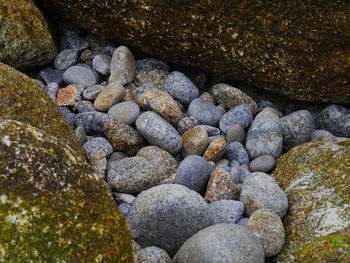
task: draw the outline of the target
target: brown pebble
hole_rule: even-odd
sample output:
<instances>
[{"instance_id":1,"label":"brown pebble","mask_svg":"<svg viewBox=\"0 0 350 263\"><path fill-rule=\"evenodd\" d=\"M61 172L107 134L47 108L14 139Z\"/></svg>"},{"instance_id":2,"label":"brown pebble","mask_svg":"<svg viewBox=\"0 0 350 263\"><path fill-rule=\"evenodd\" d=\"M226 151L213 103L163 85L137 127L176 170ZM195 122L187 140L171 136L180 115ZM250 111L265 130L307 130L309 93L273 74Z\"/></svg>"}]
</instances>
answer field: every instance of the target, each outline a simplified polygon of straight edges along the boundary
<instances>
[{"instance_id":1,"label":"brown pebble","mask_svg":"<svg viewBox=\"0 0 350 263\"><path fill-rule=\"evenodd\" d=\"M182 135L183 144L181 152L182 157L184 158L190 155L202 155L206 149L208 145L208 137L207 132L205 128L201 126L198 126L186 132Z\"/></svg>"},{"instance_id":2,"label":"brown pebble","mask_svg":"<svg viewBox=\"0 0 350 263\"><path fill-rule=\"evenodd\" d=\"M213 161L215 162L219 160L223 155L225 151L226 145L227 145L225 139L221 138L217 138L213 140L208 147L203 156L204 159L209 162L209 161Z\"/></svg>"}]
</instances>

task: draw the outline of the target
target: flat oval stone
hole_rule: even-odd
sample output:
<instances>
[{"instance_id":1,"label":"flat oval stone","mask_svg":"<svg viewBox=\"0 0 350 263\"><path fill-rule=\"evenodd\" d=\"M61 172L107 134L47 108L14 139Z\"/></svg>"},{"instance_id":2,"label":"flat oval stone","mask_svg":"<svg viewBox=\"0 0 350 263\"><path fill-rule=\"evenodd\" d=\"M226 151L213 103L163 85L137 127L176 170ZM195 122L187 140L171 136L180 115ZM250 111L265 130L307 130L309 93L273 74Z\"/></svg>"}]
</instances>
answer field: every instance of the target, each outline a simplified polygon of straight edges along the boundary
<instances>
[{"instance_id":1,"label":"flat oval stone","mask_svg":"<svg viewBox=\"0 0 350 263\"><path fill-rule=\"evenodd\" d=\"M110 77L109 82L118 82L122 85L128 84L128 83L132 82L135 78L136 66L134 57L131 51L125 46L120 46L114 51L111 62L110 69Z\"/></svg>"},{"instance_id":2,"label":"flat oval stone","mask_svg":"<svg viewBox=\"0 0 350 263\"><path fill-rule=\"evenodd\" d=\"M223 114L224 113L220 110L214 105L208 101L202 98L197 98L192 101L189 106L188 111L189 116L193 116L195 118L202 124L208 125L211 126L217 126Z\"/></svg>"},{"instance_id":3,"label":"flat oval stone","mask_svg":"<svg viewBox=\"0 0 350 263\"><path fill-rule=\"evenodd\" d=\"M239 125L243 128L248 128L253 120L253 116L249 106L242 104L238 106L237 106L231 110L224 114L220 120L219 126L221 131L225 133L227 133L228 129L234 124L238 124Z\"/></svg>"},{"instance_id":4,"label":"flat oval stone","mask_svg":"<svg viewBox=\"0 0 350 263\"><path fill-rule=\"evenodd\" d=\"M272 156L268 155L263 155L256 158L250 163L249 167L252 172L263 172L267 173L268 172L273 168L275 164L275 160Z\"/></svg>"},{"instance_id":5,"label":"flat oval stone","mask_svg":"<svg viewBox=\"0 0 350 263\"><path fill-rule=\"evenodd\" d=\"M149 111L142 114L137 118L136 122L136 126L139 133L151 144L159 147L167 151L172 154L179 152L182 146L182 139L178 132L165 120L157 114Z\"/></svg>"},{"instance_id":6,"label":"flat oval stone","mask_svg":"<svg viewBox=\"0 0 350 263\"><path fill-rule=\"evenodd\" d=\"M110 107L119 102L122 100L125 94L125 89L120 83L116 82L112 82L107 85L107 86L103 88L96 98L94 102L94 107L98 110L103 112L107 111Z\"/></svg>"},{"instance_id":7,"label":"flat oval stone","mask_svg":"<svg viewBox=\"0 0 350 263\"><path fill-rule=\"evenodd\" d=\"M126 101L114 105L108 110L107 114L112 116L117 120L124 123L131 125L135 122L137 118L140 114L140 107L135 103L131 101Z\"/></svg>"},{"instance_id":8,"label":"flat oval stone","mask_svg":"<svg viewBox=\"0 0 350 263\"><path fill-rule=\"evenodd\" d=\"M75 65L68 68L67 68L63 74L63 79L66 84L75 84L83 86L84 88L87 87L92 86L96 84L98 80L97 80L95 75L93 71L88 67L84 67L79 65Z\"/></svg>"},{"instance_id":9,"label":"flat oval stone","mask_svg":"<svg viewBox=\"0 0 350 263\"><path fill-rule=\"evenodd\" d=\"M204 153L208 146L208 137L207 132L205 128L200 126L198 126L186 132L182 135L182 139L183 143L181 153L182 157L184 158L190 155L201 155Z\"/></svg>"}]
</instances>

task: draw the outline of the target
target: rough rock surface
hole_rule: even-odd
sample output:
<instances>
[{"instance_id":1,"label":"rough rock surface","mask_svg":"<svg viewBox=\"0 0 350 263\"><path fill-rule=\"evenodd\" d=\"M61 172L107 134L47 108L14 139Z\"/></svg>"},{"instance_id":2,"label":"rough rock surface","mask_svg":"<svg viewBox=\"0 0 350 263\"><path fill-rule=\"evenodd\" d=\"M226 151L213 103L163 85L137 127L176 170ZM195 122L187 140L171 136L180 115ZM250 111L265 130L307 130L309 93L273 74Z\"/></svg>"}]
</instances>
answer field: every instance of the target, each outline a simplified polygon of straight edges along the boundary
<instances>
[{"instance_id":1,"label":"rough rock surface","mask_svg":"<svg viewBox=\"0 0 350 263\"><path fill-rule=\"evenodd\" d=\"M76 157L75 151L53 136L30 125L11 120L1 120L0 125L0 226L1 262L10 262L14 260L21 262L95 262L99 261L108 262L132 262L131 240L128 227L114 200L107 190L105 184L92 173L87 163Z\"/></svg>"},{"instance_id":2,"label":"rough rock surface","mask_svg":"<svg viewBox=\"0 0 350 263\"><path fill-rule=\"evenodd\" d=\"M350 209L349 205L350 199L350 176L350 140L337 144L326 142L312 142L295 147L277 161L276 167L273 174L277 182L288 195L289 203L289 209L287 214L284 219L284 223L286 230L286 244L277 258L280 262L290 262L292 256L298 259L304 259L296 262L347 262L346 257L349 259L349 251L344 245L336 246L336 239L342 244L348 244L340 232L349 231L350 220ZM337 234L334 232L341 231Z\"/></svg>"},{"instance_id":3,"label":"rough rock surface","mask_svg":"<svg viewBox=\"0 0 350 263\"><path fill-rule=\"evenodd\" d=\"M52 33L43 15L31 0L20 1L14 1L0 0L0 61L21 70L26 70L41 66L50 62L54 59L57 53L57 48L54 41Z\"/></svg>"}]
</instances>

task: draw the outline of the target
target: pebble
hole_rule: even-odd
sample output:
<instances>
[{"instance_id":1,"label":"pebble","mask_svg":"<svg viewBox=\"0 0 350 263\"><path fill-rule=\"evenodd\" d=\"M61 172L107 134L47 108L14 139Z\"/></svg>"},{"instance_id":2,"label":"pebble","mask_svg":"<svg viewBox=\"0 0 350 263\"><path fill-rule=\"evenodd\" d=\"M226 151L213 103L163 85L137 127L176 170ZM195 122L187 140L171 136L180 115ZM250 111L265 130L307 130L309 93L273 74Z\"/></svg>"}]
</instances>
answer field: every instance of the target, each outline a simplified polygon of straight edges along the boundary
<instances>
[{"instance_id":1,"label":"pebble","mask_svg":"<svg viewBox=\"0 0 350 263\"><path fill-rule=\"evenodd\" d=\"M221 132L220 129L217 128L212 126L206 125L198 125L194 127L198 127L199 126L205 128L207 132L208 136L215 136L220 135Z\"/></svg>"},{"instance_id":2,"label":"pebble","mask_svg":"<svg viewBox=\"0 0 350 263\"><path fill-rule=\"evenodd\" d=\"M107 157L109 155L113 152L113 149L109 142L104 138L102 137L96 137L91 140L87 141L83 146L82 148L84 151L89 161L94 158L94 157L98 152L102 152L103 154L103 158Z\"/></svg>"},{"instance_id":3,"label":"pebble","mask_svg":"<svg viewBox=\"0 0 350 263\"><path fill-rule=\"evenodd\" d=\"M92 67L99 73L103 75L108 75L110 72L111 57L105 54L99 54L94 57L92 61Z\"/></svg>"},{"instance_id":4,"label":"pebble","mask_svg":"<svg viewBox=\"0 0 350 263\"><path fill-rule=\"evenodd\" d=\"M90 101L82 100L77 103L76 108L79 113L87 112L96 111L96 110L93 105Z\"/></svg>"},{"instance_id":5,"label":"pebble","mask_svg":"<svg viewBox=\"0 0 350 263\"><path fill-rule=\"evenodd\" d=\"M83 99L88 100L95 100L98 95L102 90L105 87L101 85L94 85L89 87L88 87L83 90L82 95Z\"/></svg>"},{"instance_id":6,"label":"pebble","mask_svg":"<svg viewBox=\"0 0 350 263\"><path fill-rule=\"evenodd\" d=\"M121 203L123 204L118 205L118 207L120 211L123 215L126 218L129 213L130 209L131 209L131 205L125 203Z\"/></svg>"},{"instance_id":7,"label":"pebble","mask_svg":"<svg viewBox=\"0 0 350 263\"><path fill-rule=\"evenodd\" d=\"M253 120L253 116L249 106L242 104L240 105L235 107L231 110L224 114L220 120L219 126L221 131L225 133L227 133L228 129L234 124L238 124L239 125L243 128L245 128L249 127Z\"/></svg>"},{"instance_id":8,"label":"pebble","mask_svg":"<svg viewBox=\"0 0 350 263\"><path fill-rule=\"evenodd\" d=\"M182 139L183 143L181 151L181 156L184 158L190 155L201 155L204 153L208 146L208 135L206 129L200 126L198 126L186 132L182 135Z\"/></svg>"},{"instance_id":9,"label":"pebble","mask_svg":"<svg viewBox=\"0 0 350 263\"><path fill-rule=\"evenodd\" d=\"M144 158L151 162L156 168L157 172L158 173L160 178L166 179L172 176L176 171L178 166L178 162L176 160L172 155L167 152L156 146L148 146L138 150L140 151L136 155Z\"/></svg>"},{"instance_id":10,"label":"pebble","mask_svg":"<svg viewBox=\"0 0 350 263\"><path fill-rule=\"evenodd\" d=\"M226 148L226 158L231 162L232 160L236 160L241 166L241 164L245 164L249 165L249 157L247 152L243 145L239 142L232 142L228 144Z\"/></svg>"},{"instance_id":11,"label":"pebble","mask_svg":"<svg viewBox=\"0 0 350 263\"><path fill-rule=\"evenodd\" d=\"M95 74L89 67L85 67L80 65L75 65L66 69L63 74L63 79L66 84L75 84L83 86L84 88L87 87L95 85L98 81Z\"/></svg>"},{"instance_id":12,"label":"pebble","mask_svg":"<svg viewBox=\"0 0 350 263\"><path fill-rule=\"evenodd\" d=\"M127 222L130 227L132 239L136 241L142 246L146 246L150 244L162 248L172 257L179 249L185 241L199 231L212 223L208 211L208 206L204 199L197 193L182 185L176 184L164 184L153 187L139 194L134 202L127 218Z\"/></svg>"},{"instance_id":13,"label":"pebble","mask_svg":"<svg viewBox=\"0 0 350 263\"><path fill-rule=\"evenodd\" d=\"M243 127L241 125L237 124L233 124L228 128L226 138L227 143L235 142L239 142L243 144L245 140L245 131Z\"/></svg>"},{"instance_id":14,"label":"pebble","mask_svg":"<svg viewBox=\"0 0 350 263\"><path fill-rule=\"evenodd\" d=\"M241 189L240 201L244 204L246 209L245 212L246 215L250 216L257 210L263 208L268 208L275 212L282 218L283 218L287 211L288 207L288 201L287 194L279 187L274 178L267 174L259 172L253 173L244 180L242 190Z\"/></svg>"},{"instance_id":15,"label":"pebble","mask_svg":"<svg viewBox=\"0 0 350 263\"><path fill-rule=\"evenodd\" d=\"M262 100L259 101L257 105L258 107L258 112L260 112L264 109L268 107L277 109L276 105L272 102L271 101L262 99Z\"/></svg>"},{"instance_id":16,"label":"pebble","mask_svg":"<svg viewBox=\"0 0 350 263\"><path fill-rule=\"evenodd\" d=\"M222 135L215 135L217 136L212 136L208 137L208 140L209 144L215 140L216 139L220 138L225 140L225 137Z\"/></svg>"},{"instance_id":17,"label":"pebble","mask_svg":"<svg viewBox=\"0 0 350 263\"><path fill-rule=\"evenodd\" d=\"M144 72L146 72L159 69L165 71L169 71L169 66L167 62L166 61L154 58L144 58L146 59L141 59L136 61L136 75L138 75Z\"/></svg>"},{"instance_id":18,"label":"pebble","mask_svg":"<svg viewBox=\"0 0 350 263\"><path fill-rule=\"evenodd\" d=\"M75 50L71 49L64 49L55 57L53 65L58 70L64 71L65 70L69 67L74 65L76 62L78 58L78 54Z\"/></svg>"},{"instance_id":19,"label":"pebble","mask_svg":"<svg viewBox=\"0 0 350 263\"><path fill-rule=\"evenodd\" d=\"M211 174L209 180L207 188L205 195L205 200L209 203L222 200L238 200L239 198L239 190L236 186L228 171L226 169L220 168L217 167Z\"/></svg>"},{"instance_id":20,"label":"pebble","mask_svg":"<svg viewBox=\"0 0 350 263\"><path fill-rule=\"evenodd\" d=\"M83 127L82 126L78 126L75 130L75 134L78 139L79 142L81 146L87 141L87 136Z\"/></svg>"},{"instance_id":21,"label":"pebble","mask_svg":"<svg viewBox=\"0 0 350 263\"><path fill-rule=\"evenodd\" d=\"M106 157L104 157L105 154L104 153L100 151L95 154L91 160L89 160L89 163L92 168L93 172L95 173L96 177L102 180L105 180L106 171L107 165L107 161Z\"/></svg>"},{"instance_id":22,"label":"pebble","mask_svg":"<svg viewBox=\"0 0 350 263\"><path fill-rule=\"evenodd\" d=\"M122 100L125 94L125 88L118 82L112 82L102 89L102 90L95 99L94 104L95 109L99 111L104 112L108 110L114 105Z\"/></svg>"},{"instance_id":23,"label":"pebble","mask_svg":"<svg viewBox=\"0 0 350 263\"><path fill-rule=\"evenodd\" d=\"M77 52L83 51L83 50L88 48L89 44L88 41L87 41L79 36L77 32L69 30L64 33L61 39L61 48L62 50L67 49L71 49L76 51Z\"/></svg>"},{"instance_id":24,"label":"pebble","mask_svg":"<svg viewBox=\"0 0 350 263\"><path fill-rule=\"evenodd\" d=\"M252 172L262 172L267 173L272 170L272 169L275 165L275 160L272 156L268 155L263 155L256 158L250 163L249 167Z\"/></svg>"},{"instance_id":25,"label":"pebble","mask_svg":"<svg viewBox=\"0 0 350 263\"><path fill-rule=\"evenodd\" d=\"M306 110L300 110L292 113L280 119L282 129L283 141L283 150L287 151L298 145L302 144L308 141L311 135L311 133L314 129L314 123L313 118L310 112Z\"/></svg>"},{"instance_id":26,"label":"pebble","mask_svg":"<svg viewBox=\"0 0 350 263\"><path fill-rule=\"evenodd\" d=\"M182 146L182 139L178 132L169 123L157 114L149 111L142 114L137 118L136 122L136 126L139 133L147 140L150 145L154 145L159 147L174 155L179 152Z\"/></svg>"},{"instance_id":27,"label":"pebble","mask_svg":"<svg viewBox=\"0 0 350 263\"><path fill-rule=\"evenodd\" d=\"M233 166L235 167L230 167L230 175L232 179L236 185L241 183L241 179L242 169L238 166Z\"/></svg>"},{"instance_id":28,"label":"pebble","mask_svg":"<svg viewBox=\"0 0 350 263\"><path fill-rule=\"evenodd\" d=\"M226 141L222 138L217 138L212 141L203 155L203 158L207 161L213 161L215 162L221 159L225 152L226 148Z\"/></svg>"},{"instance_id":29,"label":"pebble","mask_svg":"<svg viewBox=\"0 0 350 263\"><path fill-rule=\"evenodd\" d=\"M188 79L183 73L176 71L172 71L167 77L164 84L164 90L168 92L173 98L178 100L185 105L189 105L191 102L193 100L199 96L199 91L195 84L192 83L190 79Z\"/></svg>"},{"instance_id":30,"label":"pebble","mask_svg":"<svg viewBox=\"0 0 350 263\"><path fill-rule=\"evenodd\" d=\"M108 158L108 163L115 161L121 160L122 159L128 157L128 155L122 152L113 152Z\"/></svg>"},{"instance_id":31,"label":"pebble","mask_svg":"<svg viewBox=\"0 0 350 263\"><path fill-rule=\"evenodd\" d=\"M203 92L199 97L200 98L206 100L210 103L214 105L215 107L216 102L214 98L211 94L207 92Z\"/></svg>"},{"instance_id":32,"label":"pebble","mask_svg":"<svg viewBox=\"0 0 350 263\"><path fill-rule=\"evenodd\" d=\"M151 84L144 84L140 86L133 90L132 93L136 100L140 95L141 95L147 91L155 89L160 90L158 87Z\"/></svg>"},{"instance_id":33,"label":"pebble","mask_svg":"<svg viewBox=\"0 0 350 263\"><path fill-rule=\"evenodd\" d=\"M109 82L117 82L121 85L125 85L129 83L134 81L135 77L136 69L135 60L133 55L131 51L125 46L120 46L115 50L113 55L112 58L110 66L110 77Z\"/></svg>"},{"instance_id":34,"label":"pebble","mask_svg":"<svg viewBox=\"0 0 350 263\"><path fill-rule=\"evenodd\" d=\"M133 262L136 263L171 263L171 259L165 250L159 248L154 246L150 246L152 247L147 247L142 249L135 252L134 253L133 258Z\"/></svg>"},{"instance_id":35,"label":"pebble","mask_svg":"<svg viewBox=\"0 0 350 263\"><path fill-rule=\"evenodd\" d=\"M223 115L222 111L217 108L217 107L206 100L201 98L198 98L193 100L190 104L188 108L188 112L189 116L192 116L198 120L201 124L203 124L211 126L217 126L220 120Z\"/></svg>"},{"instance_id":36,"label":"pebble","mask_svg":"<svg viewBox=\"0 0 350 263\"><path fill-rule=\"evenodd\" d=\"M265 263L264 249L261 242L258 237L245 227L235 224L215 224L200 231L187 240L183 246L179 250L173 259L171 263L198 263L207 262L209 263L214 262L237 263Z\"/></svg>"},{"instance_id":37,"label":"pebble","mask_svg":"<svg viewBox=\"0 0 350 263\"><path fill-rule=\"evenodd\" d=\"M72 113L69 109L68 107L60 107L60 110L63 115L72 129L75 129L76 126L78 126L80 125L76 125L75 121L76 117L76 114Z\"/></svg>"},{"instance_id":38,"label":"pebble","mask_svg":"<svg viewBox=\"0 0 350 263\"><path fill-rule=\"evenodd\" d=\"M247 223L247 228L251 231L256 234L262 242L265 252L265 257L272 257L278 254L282 249L285 242L285 232L283 224L280 217L276 213L269 209L264 208L258 210L253 213Z\"/></svg>"},{"instance_id":39,"label":"pebble","mask_svg":"<svg viewBox=\"0 0 350 263\"><path fill-rule=\"evenodd\" d=\"M64 88L62 88L57 90L56 103L59 106L74 106L78 103L77 102L81 100L81 95L83 88L82 86L78 85L69 85Z\"/></svg>"},{"instance_id":40,"label":"pebble","mask_svg":"<svg viewBox=\"0 0 350 263\"><path fill-rule=\"evenodd\" d=\"M117 203L120 204L125 203L131 205L132 205L136 198L134 195L122 193L117 192L113 192L113 196Z\"/></svg>"},{"instance_id":41,"label":"pebble","mask_svg":"<svg viewBox=\"0 0 350 263\"><path fill-rule=\"evenodd\" d=\"M276 159L282 155L283 140L282 133L282 129L279 117L275 114L272 108L266 108L256 116L251 126L248 131L246 139L246 148L251 159L254 159L262 155L270 155Z\"/></svg>"},{"instance_id":42,"label":"pebble","mask_svg":"<svg viewBox=\"0 0 350 263\"><path fill-rule=\"evenodd\" d=\"M155 69L155 70L143 72L137 75L136 75L134 83L137 85L135 86L141 86L147 84L153 85L154 86L162 90L163 90L165 81L168 75L168 72L160 69Z\"/></svg>"},{"instance_id":43,"label":"pebble","mask_svg":"<svg viewBox=\"0 0 350 263\"><path fill-rule=\"evenodd\" d=\"M231 224L236 224L238 220L242 217L244 211L244 207L243 203L239 201L229 200L220 200L222 201L217 201L209 204L209 212L211 215L212 220L212 224L220 224L224 223Z\"/></svg>"},{"instance_id":44,"label":"pebble","mask_svg":"<svg viewBox=\"0 0 350 263\"><path fill-rule=\"evenodd\" d=\"M97 133L98 134L103 132L105 122L107 121L114 120L113 117L104 113L98 112L83 112L85 113L80 113L75 116L75 125L78 126L83 126L84 129L87 134L90 135Z\"/></svg>"},{"instance_id":45,"label":"pebble","mask_svg":"<svg viewBox=\"0 0 350 263\"><path fill-rule=\"evenodd\" d=\"M200 123L193 117L186 117L179 121L178 126L178 130L181 135L198 125Z\"/></svg>"},{"instance_id":46,"label":"pebble","mask_svg":"<svg viewBox=\"0 0 350 263\"><path fill-rule=\"evenodd\" d=\"M236 222L238 223L236 224L243 226L247 226L247 225L249 218L242 218Z\"/></svg>"},{"instance_id":47,"label":"pebble","mask_svg":"<svg viewBox=\"0 0 350 263\"><path fill-rule=\"evenodd\" d=\"M152 111L158 114L166 120L176 128L178 123L183 117L182 112L178 105L175 101L167 92L157 89L152 89L146 91L137 97L137 102L141 109L148 110Z\"/></svg>"},{"instance_id":48,"label":"pebble","mask_svg":"<svg viewBox=\"0 0 350 263\"><path fill-rule=\"evenodd\" d=\"M141 135L135 130L130 126L124 123L114 120L112 121L106 121L104 125L104 133L107 139L112 145L114 151L120 151L125 153L128 155L135 155L144 145L144 141Z\"/></svg>"},{"instance_id":49,"label":"pebble","mask_svg":"<svg viewBox=\"0 0 350 263\"><path fill-rule=\"evenodd\" d=\"M258 109L257 105L253 99L238 89L229 85L220 83L221 84L218 84L214 85L210 91L213 96L219 104L223 104L227 110L230 110L239 105L244 104L249 106L251 111L254 115L257 113Z\"/></svg>"},{"instance_id":50,"label":"pebble","mask_svg":"<svg viewBox=\"0 0 350 263\"><path fill-rule=\"evenodd\" d=\"M332 133L333 135L343 137L350 137L350 110L347 108L338 105L332 104L324 109L317 117L316 120L316 125L318 129L321 129L326 130Z\"/></svg>"},{"instance_id":51,"label":"pebble","mask_svg":"<svg viewBox=\"0 0 350 263\"><path fill-rule=\"evenodd\" d=\"M310 139L311 140L318 140L322 141L335 142L336 140L334 135L328 131L324 130L314 130L311 132Z\"/></svg>"},{"instance_id":52,"label":"pebble","mask_svg":"<svg viewBox=\"0 0 350 263\"><path fill-rule=\"evenodd\" d=\"M59 87L63 82L64 78L63 76L64 72L59 70L57 70L50 68L44 68L46 69L42 69L39 74L40 78L44 80L46 84L48 84L53 82L57 84Z\"/></svg>"},{"instance_id":53,"label":"pebble","mask_svg":"<svg viewBox=\"0 0 350 263\"><path fill-rule=\"evenodd\" d=\"M107 172L107 181L113 190L119 192L123 193L134 194L139 193L148 189L155 185L161 181L157 176L156 170L152 164L146 159L142 157L136 156L122 159L118 161L108 163Z\"/></svg>"},{"instance_id":54,"label":"pebble","mask_svg":"<svg viewBox=\"0 0 350 263\"><path fill-rule=\"evenodd\" d=\"M130 125L134 124L137 118L140 114L140 107L135 103L130 101L126 101L114 105L108 110L107 114L112 116L117 120L123 123Z\"/></svg>"},{"instance_id":55,"label":"pebble","mask_svg":"<svg viewBox=\"0 0 350 263\"><path fill-rule=\"evenodd\" d=\"M53 82L52 82L48 84L47 85L44 89L54 102L56 102L57 90L58 92L59 87L57 83Z\"/></svg>"},{"instance_id":56,"label":"pebble","mask_svg":"<svg viewBox=\"0 0 350 263\"><path fill-rule=\"evenodd\" d=\"M180 184L185 186L192 190L197 192L202 195L205 193L211 172L212 172L212 168L208 162L203 158L196 155L192 155L185 158L180 164L176 171L175 182L176 184Z\"/></svg>"}]
</instances>

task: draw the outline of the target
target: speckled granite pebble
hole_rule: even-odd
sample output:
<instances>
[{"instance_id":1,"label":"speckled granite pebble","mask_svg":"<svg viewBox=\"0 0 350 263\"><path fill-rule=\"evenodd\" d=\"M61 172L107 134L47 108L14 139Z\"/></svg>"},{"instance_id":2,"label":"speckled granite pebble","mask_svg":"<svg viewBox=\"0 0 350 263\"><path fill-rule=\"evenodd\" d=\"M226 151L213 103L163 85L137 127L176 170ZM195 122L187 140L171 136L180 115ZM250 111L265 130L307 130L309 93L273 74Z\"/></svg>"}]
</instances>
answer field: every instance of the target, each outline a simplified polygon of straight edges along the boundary
<instances>
[{"instance_id":1,"label":"speckled granite pebble","mask_svg":"<svg viewBox=\"0 0 350 263\"><path fill-rule=\"evenodd\" d=\"M171 259L165 250L159 248L154 246L150 246L152 247L147 247L142 249L135 252L134 253L133 258L134 256L134 263L171 263Z\"/></svg>"},{"instance_id":2,"label":"speckled granite pebble","mask_svg":"<svg viewBox=\"0 0 350 263\"><path fill-rule=\"evenodd\" d=\"M184 158L190 155L201 155L204 153L208 146L208 136L207 132L205 128L201 126L198 126L194 128L190 130L189 130L182 135L182 139L183 143L181 151L181 156Z\"/></svg>"},{"instance_id":3,"label":"speckled granite pebble","mask_svg":"<svg viewBox=\"0 0 350 263\"><path fill-rule=\"evenodd\" d=\"M137 85L135 86L141 86L147 84L153 85L154 86L162 90L164 87L165 79L167 78L168 74L168 72L160 69L155 69L155 70L143 72L137 75L136 75L134 83Z\"/></svg>"},{"instance_id":4,"label":"speckled granite pebble","mask_svg":"<svg viewBox=\"0 0 350 263\"><path fill-rule=\"evenodd\" d=\"M92 61L92 67L99 73L103 75L106 75L110 73L110 71L111 57L105 54L99 54L95 56Z\"/></svg>"},{"instance_id":5,"label":"speckled granite pebble","mask_svg":"<svg viewBox=\"0 0 350 263\"><path fill-rule=\"evenodd\" d=\"M206 129L208 136L216 136L221 134L221 133L220 129L217 128L212 126L206 125L198 125L194 127L200 126Z\"/></svg>"},{"instance_id":6,"label":"speckled granite pebble","mask_svg":"<svg viewBox=\"0 0 350 263\"><path fill-rule=\"evenodd\" d=\"M79 101L76 106L76 110L80 113L87 112L96 111L96 110L93 105L90 101L82 100L83 101Z\"/></svg>"},{"instance_id":7,"label":"speckled granite pebble","mask_svg":"<svg viewBox=\"0 0 350 263\"><path fill-rule=\"evenodd\" d=\"M252 172L262 172L266 173L270 171L273 168L275 164L275 160L272 156L268 155L263 155L256 158L250 163L249 167Z\"/></svg>"},{"instance_id":8,"label":"speckled granite pebble","mask_svg":"<svg viewBox=\"0 0 350 263\"><path fill-rule=\"evenodd\" d=\"M337 136L346 137L350 137L350 111L348 108L341 106L332 104L324 109L321 113L317 116L316 123L317 128L326 130L330 132L334 135Z\"/></svg>"},{"instance_id":9,"label":"speckled granite pebble","mask_svg":"<svg viewBox=\"0 0 350 263\"><path fill-rule=\"evenodd\" d=\"M118 82L112 82L107 85L107 86L103 88L96 98L94 102L94 107L99 111L105 112L106 111L115 104L121 101L122 101L123 98L125 94L125 88Z\"/></svg>"},{"instance_id":10,"label":"speckled granite pebble","mask_svg":"<svg viewBox=\"0 0 350 263\"><path fill-rule=\"evenodd\" d=\"M237 124L244 128L248 128L253 120L253 116L249 106L242 104L240 105L235 107L223 115L221 119L220 120L219 126L221 131L225 133L227 133L228 129L234 124Z\"/></svg>"},{"instance_id":11,"label":"speckled granite pebble","mask_svg":"<svg viewBox=\"0 0 350 263\"><path fill-rule=\"evenodd\" d=\"M238 220L242 217L244 211L244 207L243 203L239 201L229 200L220 200L222 201L217 201L209 204L209 209L211 216L212 220L212 224L219 224L223 223L232 224L236 224Z\"/></svg>"},{"instance_id":12,"label":"speckled granite pebble","mask_svg":"<svg viewBox=\"0 0 350 263\"><path fill-rule=\"evenodd\" d=\"M113 55L112 58L110 66L110 77L109 82L117 82L121 85L123 85L127 84L131 82L135 79L136 66L134 57L131 51L125 46L120 46L115 50Z\"/></svg>"},{"instance_id":13,"label":"speckled granite pebble","mask_svg":"<svg viewBox=\"0 0 350 263\"><path fill-rule=\"evenodd\" d=\"M217 161L222 157L225 152L226 148L226 141L222 138L217 138L212 141L203 155L203 158L209 162L210 161Z\"/></svg>"},{"instance_id":14,"label":"speckled granite pebble","mask_svg":"<svg viewBox=\"0 0 350 263\"><path fill-rule=\"evenodd\" d=\"M135 103L131 101L126 101L114 105L108 110L107 114L112 116L117 120L126 124L131 125L135 122L137 118L140 114L140 107Z\"/></svg>"},{"instance_id":15,"label":"speckled granite pebble","mask_svg":"<svg viewBox=\"0 0 350 263\"><path fill-rule=\"evenodd\" d=\"M243 144L245 140L245 131L243 127L238 124L233 124L228 128L226 137L227 143L235 142L235 141L239 142Z\"/></svg>"},{"instance_id":16,"label":"speckled granite pebble","mask_svg":"<svg viewBox=\"0 0 350 263\"><path fill-rule=\"evenodd\" d=\"M179 121L178 126L178 130L181 135L198 125L200 123L193 117L186 117Z\"/></svg>"},{"instance_id":17,"label":"speckled granite pebble","mask_svg":"<svg viewBox=\"0 0 350 263\"><path fill-rule=\"evenodd\" d=\"M54 82L52 82L46 85L44 89L48 94L54 102L56 102L56 98L57 92L59 88L58 84Z\"/></svg>"},{"instance_id":18,"label":"speckled granite pebble","mask_svg":"<svg viewBox=\"0 0 350 263\"><path fill-rule=\"evenodd\" d=\"M76 129L74 128L80 125L78 123L77 125L75 121L76 117L76 114L72 113L69 109L68 107L60 107L60 110L67 121L72 129Z\"/></svg>"},{"instance_id":19,"label":"speckled granite pebble","mask_svg":"<svg viewBox=\"0 0 350 263\"><path fill-rule=\"evenodd\" d=\"M239 142L232 142L227 145L225 154L227 159L230 161L234 160L238 161L239 164L245 164L249 165L249 157L247 152L243 145Z\"/></svg>"},{"instance_id":20,"label":"speckled granite pebble","mask_svg":"<svg viewBox=\"0 0 350 263\"><path fill-rule=\"evenodd\" d=\"M82 147L86 155L88 160L91 160L94 156L95 154L99 152L103 152L104 156L105 157L106 157L112 153L113 151L112 147L106 139L102 137L96 137L91 140L85 143Z\"/></svg>"},{"instance_id":21,"label":"speckled granite pebble","mask_svg":"<svg viewBox=\"0 0 350 263\"><path fill-rule=\"evenodd\" d=\"M61 39L61 49L71 49L76 51L79 52L83 50L88 48L89 44L85 39L81 38L77 32L72 30L69 30L64 33Z\"/></svg>"},{"instance_id":22,"label":"speckled granite pebble","mask_svg":"<svg viewBox=\"0 0 350 263\"><path fill-rule=\"evenodd\" d=\"M69 67L73 65L77 61L78 57L78 55L76 51L72 49L64 49L55 57L54 62L54 67L59 70L65 70Z\"/></svg>"},{"instance_id":23,"label":"speckled granite pebble","mask_svg":"<svg viewBox=\"0 0 350 263\"><path fill-rule=\"evenodd\" d=\"M160 69L164 71L169 71L169 66L167 62L166 61L154 58L144 58L146 59L141 59L136 61L136 75L137 75L141 73L158 69Z\"/></svg>"},{"instance_id":24,"label":"speckled granite pebble","mask_svg":"<svg viewBox=\"0 0 350 263\"><path fill-rule=\"evenodd\" d=\"M88 87L83 90L82 95L83 99L88 100L94 100L102 90L105 87L101 85L94 85L89 87Z\"/></svg>"},{"instance_id":25,"label":"speckled granite pebble","mask_svg":"<svg viewBox=\"0 0 350 263\"><path fill-rule=\"evenodd\" d=\"M188 112L189 116L193 116L194 117L202 124L208 125L211 126L217 126L223 114L223 112L217 108L217 107L206 100L201 98L198 98L193 100L190 104L188 108Z\"/></svg>"},{"instance_id":26,"label":"speckled granite pebble","mask_svg":"<svg viewBox=\"0 0 350 263\"><path fill-rule=\"evenodd\" d=\"M104 124L105 122L110 120L114 120L115 119L111 116L104 113L98 112L83 112L85 113L80 113L75 116L75 125L78 126L83 126L83 127L85 131L88 135L96 133L102 133L103 131Z\"/></svg>"}]
</instances>

